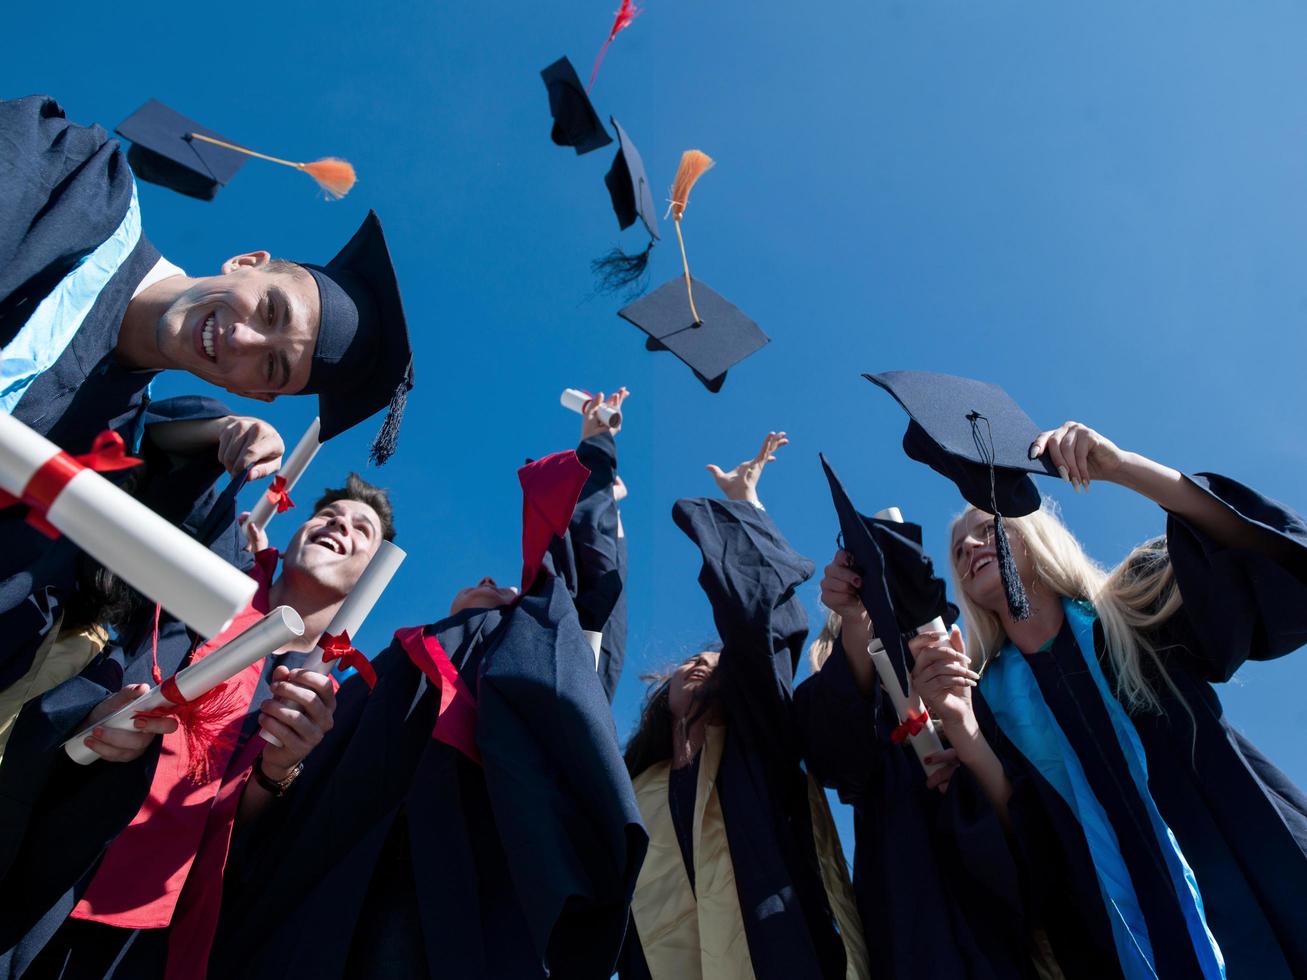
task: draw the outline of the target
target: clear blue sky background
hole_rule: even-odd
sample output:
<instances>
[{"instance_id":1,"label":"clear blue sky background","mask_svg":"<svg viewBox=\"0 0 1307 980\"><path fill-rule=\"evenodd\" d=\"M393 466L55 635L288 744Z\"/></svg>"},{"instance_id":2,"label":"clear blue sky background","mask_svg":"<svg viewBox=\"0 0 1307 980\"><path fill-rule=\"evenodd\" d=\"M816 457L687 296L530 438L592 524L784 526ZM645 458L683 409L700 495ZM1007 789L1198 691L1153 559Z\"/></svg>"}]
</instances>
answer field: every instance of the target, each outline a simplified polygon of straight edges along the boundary
<instances>
[{"instance_id":1,"label":"clear blue sky background","mask_svg":"<svg viewBox=\"0 0 1307 980\"><path fill-rule=\"evenodd\" d=\"M50 92L75 120L112 125L153 96L240 142L299 160L335 153L356 163L361 182L344 202L324 203L307 177L253 163L211 204L142 186L146 230L167 256L196 275L247 249L325 262L371 207L381 214L400 271L419 376L396 460L370 477L392 488L409 561L361 638L378 650L395 627L442 617L455 590L489 572L507 582L518 576L520 497L514 471L524 458L574 446L579 421L556 404L563 386L632 389L621 445L630 554L631 640L615 717L622 736L632 728L642 688L637 675L679 660L712 634L710 612L696 584L697 556L669 519L674 498L714 491L703 464L732 465L754 451L768 428L786 428L794 442L765 476L761 496L797 548L823 565L834 549L835 521L816 455L826 451L864 511L899 503L942 555L944 528L960 502L952 486L900 453L904 416L858 373L907 367L965 374L1003 384L1041 424L1079 418L1129 447L1186 470L1217 470L1300 507L1307 506L1302 327L1307 317L1307 10L1282 0L1253 5L1201 2L1061 4L835 0L822 4L656 0L612 46L594 93L601 115L615 114L639 146L657 189L668 186L681 150L699 146L719 161L696 189L685 227L695 273L748 311L773 339L711 395L669 354L644 354L641 334L616 317L617 299L593 296L587 262L620 239L602 182L616 146L582 157L553 145L540 69L565 52L585 77L619 1L283 3L226 7L140 0L127 4L9 5L0 96ZM1221 693L1231 717L1301 785L1307 785L1302 688L1307 665L1297 656L1246 668ZM1046 483L1093 556L1110 564L1164 523L1154 505L1108 485L1080 497ZM375 421L327 446L306 479L313 489L362 466ZM315 413L312 400L289 398L271 407L233 401L239 411L270 417L292 444ZM674 241L655 250L654 283L677 274ZM156 384L159 395L202 389L184 376ZM293 520L273 523L273 543L284 542ZM802 592L817 623L816 581Z\"/></svg>"}]
</instances>

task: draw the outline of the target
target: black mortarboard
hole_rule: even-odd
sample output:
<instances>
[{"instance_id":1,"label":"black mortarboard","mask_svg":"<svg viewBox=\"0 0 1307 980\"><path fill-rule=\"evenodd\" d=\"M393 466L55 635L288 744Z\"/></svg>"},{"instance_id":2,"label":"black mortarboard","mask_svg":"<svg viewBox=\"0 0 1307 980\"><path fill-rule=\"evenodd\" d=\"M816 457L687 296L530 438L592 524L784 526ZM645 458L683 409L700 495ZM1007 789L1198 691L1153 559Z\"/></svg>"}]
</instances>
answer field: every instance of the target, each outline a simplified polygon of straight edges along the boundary
<instances>
[{"instance_id":1,"label":"black mortarboard","mask_svg":"<svg viewBox=\"0 0 1307 980\"><path fill-rule=\"evenodd\" d=\"M554 121L551 138L557 145L574 147L578 156L593 151L611 143L612 139L603 127L596 112L569 59L564 56L540 72L548 92L550 111Z\"/></svg>"},{"instance_id":2,"label":"black mortarboard","mask_svg":"<svg viewBox=\"0 0 1307 980\"><path fill-rule=\"evenodd\" d=\"M656 240L660 238L655 202L643 162L638 150L625 131L614 117L609 118L618 137L619 149L609 170L604 178L620 228L624 230L640 219L651 237Z\"/></svg>"},{"instance_id":3,"label":"black mortarboard","mask_svg":"<svg viewBox=\"0 0 1307 980\"><path fill-rule=\"evenodd\" d=\"M909 667L900 629L890 625L899 622L888 581L885 559L869 525L869 520L858 513L838 477L824 456L818 455L828 481L840 528L843 549L852 556L862 583L858 591L878 636L882 639L904 691L908 689Z\"/></svg>"},{"instance_id":4,"label":"black mortarboard","mask_svg":"<svg viewBox=\"0 0 1307 980\"><path fill-rule=\"evenodd\" d=\"M890 393L910 415L911 421L902 443L906 453L953 481L971 506L995 515L996 552L1010 611L1018 620L1028 616L1028 604L1013 560L1001 518L1026 516L1039 508L1041 497L1029 474L1058 475L1047 455L1032 461L1028 451L1041 430L1000 387L976 380L926 372L899 371L863 376Z\"/></svg>"},{"instance_id":5,"label":"black mortarboard","mask_svg":"<svg viewBox=\"0 0 1307 980\"><path fill-rule=\"evenodd\" d=\"M139 179L164 186L184 195L212 201L220 187L228 183L247 159L246 155L188 137L194 133L224 139L219 134L194 122L152 98L118 125L115 131L130 142L127 158L133 172Z\"/></svg>"},{"instance_id":6,"label":"black mortarboard","mask_svg":"<svg viewBox=\"0 0 1307 980\"><path fill-rule=\"evenodd\" d=\"M613 292L635 286L637 292L641 291L653 247L660 237L654 199L641 156L632 141L614 117L609 118L618 136L619 149L604 179L619 226L623 230L641 220L650 237L648 244L642 251L629 254L617 247L591 263L592 271L596 276L603 291Z\"/></svg>"},{"instance_id":7,"label":"black mortarboard","mask_svg":"<svg viewBox=\"0 0 1307 980\"><path fill-rule=\"evenodd\" d=\"M317 283L321 301L321 322L309 380L304 391L319 394L320 438L324 442L387 407L387 416L371 450L374 463L384 463L394 451L405 401L413 383L412 354L398 282L379 219L371 210L356 233L326 266L304 264Z\"/></svg>"},{"instance_id":8,"label":"black mortarboard","mask_svg":"<svg viewBox=\"0 0 1307 980\"><path fill-rule=\"evenodd\" d=\"M711 392L721 390L727 370L768 343L769 339L753 321L732 304L697 279L692 280L694 305L701 319L697 323L691 310L685 277L677 277L619 311L619 315L649 335L645 346L649 351L669 350L687 365Z\"/></svg>"}]
</instances>

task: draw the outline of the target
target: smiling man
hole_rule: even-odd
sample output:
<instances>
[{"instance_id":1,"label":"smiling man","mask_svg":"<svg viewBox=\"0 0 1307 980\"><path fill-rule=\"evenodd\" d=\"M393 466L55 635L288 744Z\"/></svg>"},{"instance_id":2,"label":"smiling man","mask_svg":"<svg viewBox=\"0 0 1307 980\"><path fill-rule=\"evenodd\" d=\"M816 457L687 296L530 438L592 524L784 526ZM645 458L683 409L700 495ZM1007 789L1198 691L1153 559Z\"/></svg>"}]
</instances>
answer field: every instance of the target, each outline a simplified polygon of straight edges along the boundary
<instances>
[{"instance_id":1,"label":"smiling man","mask_svg":"<svg viewBox=\"0 0 1307 980\"><path fill-rule=\"evenodd\" d=\"M207 726L223 733L206 746L175 717L141 717L134 732L96 727L85 743L103 760L83 768L71 762L61 750L62 740L143 695L154 679L149 632L140 640L145 652L111 648L78 676L29 704L17 722L11 744L29 760L50 756L42 786L29 786L23 775L39 766L0 770L0 796L8 801L26 796L33 800L22 827L5 826L7 859L0 871L0 976L147 977L177 974L188 955L201 964L214 931L232 830L248 823L292 785L310 751L331 727L336 697L329 677L299 668L381 544L394 536L393 514L386 493L352 474L344 488L327 490L281 556L273 549L258 550L251 574L261 585L250 605L223 634L202 645L174 642L175 632L159 638L157 674L165 677L209 654L279 604L297 609L305 623L304 636L231 680ZM276 737L279 746L258 737L260 730Z\"/></svg>"}]
</instances>

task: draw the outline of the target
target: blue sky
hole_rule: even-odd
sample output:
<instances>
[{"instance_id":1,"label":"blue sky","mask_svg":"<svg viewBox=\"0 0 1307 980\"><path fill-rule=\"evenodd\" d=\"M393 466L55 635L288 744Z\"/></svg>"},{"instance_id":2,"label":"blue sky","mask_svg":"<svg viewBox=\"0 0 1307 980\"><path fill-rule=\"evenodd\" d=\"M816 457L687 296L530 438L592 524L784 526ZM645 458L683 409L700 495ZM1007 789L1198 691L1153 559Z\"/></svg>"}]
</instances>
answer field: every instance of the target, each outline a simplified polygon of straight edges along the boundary
<instances>
[{"instance_id":1,"label":"blue sky","mask_svg":"<svg viewBox=\"0 0 1307 980\"><path fill-rule=\"evenodd\" d=\"M642 690L637 676L690 654L713 632L692 548L669 520L675 498L713 491L704 463L731 465L754 452L767 429L786 429L794 442L764 477L762 498L797 548L823 565L834 549L835 523L816 453L825 451L864 511L898 503L938 551L959 499L951 485L901 454L902 412L858 374L906 367L963 374L1003 384L1041 424L1077 418L1129 447L1187 471L1217 470L1300 507L1307 506L1302 324L1307 317L1307 59L1301 54L1307 11L1281 0L1251 6L1206 2L1074 5L946 2L713 3L655 0L610 49L594 93L601 115L615 114L640 148L656 189L668 186L681 150L699 146L719 162L697 187L684 228L695 274L749 312L773 339L711 395L669 354L649 355L611 297L594 297L587 262L613 245L644 246L635 229L619 236L602 181L616 146L581 157L553 145L540 69L566 52L585 77L619 0L505 4L292 2L222 9L145 0L129 6L79 3L56 18L34 3L7 10L0 97L50 92L75 120L112 125L153 96L242 143L298 160L339 154L357 165L361 181L345 201L324 203L305 176L253 163L211 204L142 186L146 231L171 259L197 275L248 249L325 262L371 207L382 216L400 272L419 376L396 460L369 476L392 489L408 563L361 638L377 650L395 627L439 619L456 589L488 573L510 582L518 575L520 500L514 469L527 457L574 446L579 421L556 404L562 387L631 388L620 445L632 563L629 659L615 711L620 733L630 731ZM1247 667L1220 692L1232 719L1301 785L1307 784L1301 658ZM1155 506L1114 486L1078 496L1045 483L1092 554L1109 565L1163 524ZM364 465L373 422L327 446L306 479L314 489ZM315 413L310 398L233 404L238 411L270 417L292 444ZM673 242L654 251L654 284L678 273ZM184 376L157 383L161 396L204 389ZM274 543L293 529L285 516L272 525ZM817 622L816 581L803 593Z\"/></svg>"}]
</instances>

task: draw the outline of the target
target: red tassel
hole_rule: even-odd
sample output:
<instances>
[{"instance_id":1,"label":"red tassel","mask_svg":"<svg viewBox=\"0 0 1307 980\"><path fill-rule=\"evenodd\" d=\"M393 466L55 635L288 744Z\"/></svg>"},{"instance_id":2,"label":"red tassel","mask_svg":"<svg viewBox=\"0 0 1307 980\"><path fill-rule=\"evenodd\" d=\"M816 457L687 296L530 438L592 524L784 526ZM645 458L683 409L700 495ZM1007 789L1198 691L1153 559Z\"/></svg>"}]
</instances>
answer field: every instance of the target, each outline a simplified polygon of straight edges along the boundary
<instances>
[{"instance_id":1,"label":"red tassel","mask_svg":"<svg viewBox=\"0 0 1307 980\"><path fill-rule=\"evenodd\" d=\"M593 86L601 63L609 46L618 34L632 23L636 16L641 13L643 8L637 6L634 0L621 0L621 5L615 15L615 19L607 39L602 46L594 64L590 81L587 87L587 95Z\"/></svg>"},{"instance_id":2,"label":"red tassel","mask_svg":"<svg viewBox=\"0 0 1307 980\"><path fill-rule=\"evenodd\" d=\"M226 750L234 741L234 733L227 728L230 717L241 708L238 691L225 683L214 688L192 701L187 701L177 687L173 679L169 678L162 686L162 694L170 702L169 706L148 712L138 712L134 717L143 718L175 717L183 735L187 764L184 776L194 784L201 785L211 780L213 756L220 750Z\"/></svg>"}]
</instances>

